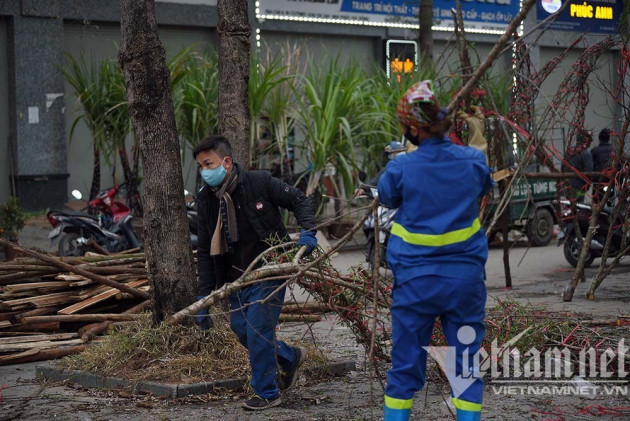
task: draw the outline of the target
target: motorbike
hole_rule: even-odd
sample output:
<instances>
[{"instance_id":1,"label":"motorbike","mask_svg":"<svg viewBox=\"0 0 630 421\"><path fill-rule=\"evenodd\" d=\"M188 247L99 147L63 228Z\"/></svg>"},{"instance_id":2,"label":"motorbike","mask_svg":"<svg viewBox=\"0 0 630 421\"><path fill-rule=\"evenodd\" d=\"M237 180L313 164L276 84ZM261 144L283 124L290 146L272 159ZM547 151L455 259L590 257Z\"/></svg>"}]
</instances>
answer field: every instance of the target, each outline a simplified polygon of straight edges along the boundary
<instances>
[{"instance_id":1,"label":"motorbike","mask_svg":"<svg viewBox=\"0 0 630 421\"><path fill-rule=\"evenodd\" d=\"M575 204L577 211L577 215L575 215L570 202L562 199L559 203L562 220L567 221L562 230L558 236L558 246L563 245L564 256L568 263L577 268L577 266L582 247L583 242L578 240L576 229L576 223L583 237L586 236L592 215L592 209L590 205L579 203ZM585 261L585 267L590 266L595 258L601 257L606 244L606 239L610 228L612 227L613 233L609 250L609 257L615 257L622 249L624 216L620 214L616 221L612 221L611 211L612 206L607 206L599 215L593 238L591 242L588 255Z\"/></svg>"},{"instance_id":2,"label":"motorbike","mask_svg":"<svg viewBox=\"0 0 630 421\"><path fill-rule=\"evenodd\" d=\"M93 210L96 215L79 212L67 212L55 210L47 212L47 218L53 228L48 237L53 243L59 236L58 251L60 256L83 256L87 251L103 249L111 254L133 248L140 248L142 244L133 226L131 211L125 204L115 199L116 194L120 191L119 185L100 191L94 200L90 201L85 209ZM81 200L82 194L76 190L71 193L77 200Z\"/></svg>"},{"instance_id":3,"label":"motorbike","mask_svg":"<svg viewBox=\"0 0 630 421\"><path fill-rule=\"evenodd\" d=\"M386 250L391 230L397 210L388 208L380 204L377 209L378 221L378 240L380 245L379 258L379 266L387 268L386 254ZM376 260L375 256L376 252L375 241L376 243L374 213L372 213L363 224L362 228L366 238L365 255L370 271L374 268ZM363 185L359 188L363 190L368 198L373 199L378 196L378 191L375 186Z\"/></svg>"}]
</instances>

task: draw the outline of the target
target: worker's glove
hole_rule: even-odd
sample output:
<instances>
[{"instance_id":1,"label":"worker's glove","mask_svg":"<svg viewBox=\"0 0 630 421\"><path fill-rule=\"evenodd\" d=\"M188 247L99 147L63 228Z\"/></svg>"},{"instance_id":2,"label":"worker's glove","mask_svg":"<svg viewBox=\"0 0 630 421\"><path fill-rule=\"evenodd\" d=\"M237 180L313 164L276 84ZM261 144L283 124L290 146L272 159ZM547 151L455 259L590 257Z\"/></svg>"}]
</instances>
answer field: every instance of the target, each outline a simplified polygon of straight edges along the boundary
<instances>
[{"instance_id":1,"label":"worker's glove","mask_svg":"<svg viewBox=\"0 0 630 421\"><path fill-rule=\"evenodd\" d=\"M296 244L299 247L306 246L306 250L305 255L309 254L316 248L317 244L316 231L312 230L305 230L300 230L300 235L298 240Z\"/></svg>"},{"instance_id":2,"label":"worker's glove","mask_svg":"<svg viewBox=\"0 0 630 421\"><path fill-rule=\"evenodd\" d=\"M209 313L209 308L205 308L200 310L196 313L195 318L195 323L199 326L201 330L208 330L213 327L213 321ZM207 296L197 296L197 301L199 301Z\"/></svg>"}]
</instances>

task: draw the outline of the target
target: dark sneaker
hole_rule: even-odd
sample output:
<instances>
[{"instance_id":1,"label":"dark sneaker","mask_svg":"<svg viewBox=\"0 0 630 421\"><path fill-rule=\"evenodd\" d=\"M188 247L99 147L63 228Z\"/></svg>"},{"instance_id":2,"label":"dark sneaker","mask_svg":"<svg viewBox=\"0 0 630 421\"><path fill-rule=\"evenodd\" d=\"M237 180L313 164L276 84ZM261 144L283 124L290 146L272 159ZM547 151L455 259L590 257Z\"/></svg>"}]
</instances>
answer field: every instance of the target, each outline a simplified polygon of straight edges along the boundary
<instances>
[{"instance_id":1,"label":"dark sneaker","mask_svg":"<svg viewBox=\"0 0 630 421\"><path fill-rule=\"evenodd\" d=\"M253 397L243 403L242 407L247 410L252 410L256 411L265 410L279 405L283 402L279 396L275 398L269 399L262 398L257 395L253 395Z\"/></svg>"},{"instance_id":2,"label":"dark sneaker","mask_svg":"<svg viewBox=\"0 0 630 421\"><path fill-rule=\"evenodd\" d=\"M293 368L286 372L280 372L278 379L278 386L280 390L285 390L290 388L294 386L298 378L298 371L300 367L304 362L306 358L307 354L307 350L302 347L294 347L295 352L296 356L296 362Z\"/></svg>"}]
</instances>

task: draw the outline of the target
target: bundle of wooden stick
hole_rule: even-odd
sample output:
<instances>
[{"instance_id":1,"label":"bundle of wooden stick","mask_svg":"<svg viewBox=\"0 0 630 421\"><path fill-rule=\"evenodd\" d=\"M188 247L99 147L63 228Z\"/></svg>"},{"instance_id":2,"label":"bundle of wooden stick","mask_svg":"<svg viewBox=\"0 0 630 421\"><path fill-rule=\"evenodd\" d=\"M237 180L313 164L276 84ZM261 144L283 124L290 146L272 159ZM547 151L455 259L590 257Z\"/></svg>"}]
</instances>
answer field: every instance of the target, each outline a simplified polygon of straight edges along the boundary
<instances>
[{"instance_id":1,"label":"bundle of wooden stick","mask_svg":"<svg viewBox=\"0 0 630 421\"><path fill-rule=\"evenodd\" d=\"M17 247L21 254L29 257L21 257L13 261L0 263L0 365L48 359L81 352L89 341L95 336L106 331L109 325L114 322L133 320L140 312L149 307L149 284L144 253L124 253L113 255L90 254L75 258L57 258Z\"/></svg>"},{"instance_id":2,"label":"bundle of wooden stick","mask_svg":"<svg viewBox=\"0 0 630 421\"><path fill-rule=\"evenodd\" d=\"M149 309L149 282L144 253L130 252L108 255L90 253L82 257L55 257L38 253L32 250L18 248L19 253L33 257L21 257L13 261L0 263L0 365L12 364L56 358L80 352L98 335L105 333L111 324L135 320L143 310ZM326 312L329 308L321 303L286 305L280 321L314 322L321 318L316 313Z\"/></svg>"}]
</instances>

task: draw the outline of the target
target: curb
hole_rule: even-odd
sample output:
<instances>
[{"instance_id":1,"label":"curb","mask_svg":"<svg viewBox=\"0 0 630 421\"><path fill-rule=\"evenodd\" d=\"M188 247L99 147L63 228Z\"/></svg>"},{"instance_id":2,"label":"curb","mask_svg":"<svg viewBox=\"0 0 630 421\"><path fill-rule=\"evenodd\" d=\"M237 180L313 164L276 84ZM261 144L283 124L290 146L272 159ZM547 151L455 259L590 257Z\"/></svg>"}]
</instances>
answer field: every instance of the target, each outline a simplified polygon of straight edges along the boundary
<instances>
[{"instance_id":1,"label":"curb","mask_svg":"<svg viewBox=\"0 0 630 421\"><path fill-rule=\"evenodd\" d=\"M36 375L44 379L59 382L65 381L90 388L105 389L122 389L134 393L148 393L160 397L172 399L195 395L210 393L220 389L225 390L240 390L246 385L248 378L239 378L190 384L183 384L161 383L149 381L142 381L134 382L129 380L112 377L106 377L84 371L50 367L51 366L36 366ZM353 359L319 366L313 369L303 371L308 376L326 374L337 376L342 376L356 369L356 363Z\"/></svg>"}]
</instances>

